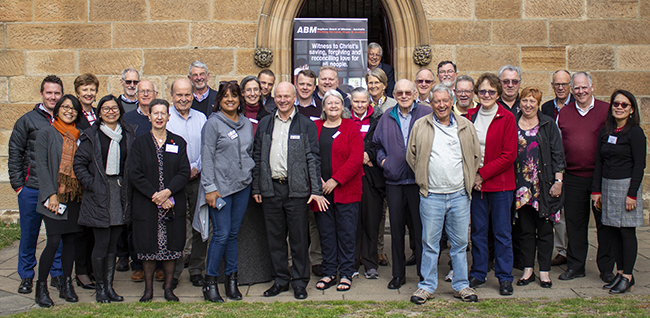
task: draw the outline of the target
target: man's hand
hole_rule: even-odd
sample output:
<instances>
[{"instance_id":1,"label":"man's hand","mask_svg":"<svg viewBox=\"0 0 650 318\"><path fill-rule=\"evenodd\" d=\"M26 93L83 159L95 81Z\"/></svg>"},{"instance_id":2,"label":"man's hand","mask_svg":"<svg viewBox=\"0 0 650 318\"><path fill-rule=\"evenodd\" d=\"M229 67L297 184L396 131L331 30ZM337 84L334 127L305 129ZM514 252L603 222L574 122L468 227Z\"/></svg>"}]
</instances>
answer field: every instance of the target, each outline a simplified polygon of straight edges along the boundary
<instances>
[{"instance_id":1,"label":"man's hand","mask_svg":"<svg viewBox=\"0 0 650 318\"><path fill-rule=\"evenodd\" d=\"M212 191L214 192L207 193L205 196L206 203L211 207L214 208L216 208L216 199L222 197L218 191Z\"/></svg>"},{"instance_id":2,"label":"man's hand","mask_svg":"<svg viewBox=\"0 0 650 318\"><path fill-rule=\"evenodd\" d=\"M260 194L256 194L254 195L253 196L254 200L258 203L262 203L262 196Z\"/></svg>"},{"instance_id":3,"label":"man's hand","mask_svg":"<svg viewBox=\"0 0 650 318\"><path fill-rule=\"evenodd\" d=\"M195 167L191 169L190 177L190 181L191 180L195 179L198 175L199 174L199 170Z\"/></svg>"},{"instance_id":4,"label":"man's hand","mask_svg":"<svg viewBox=\"0 0 650 318\"><path fill-rule=\"evenodd\" d=\"M309 204L313 201L316 201L318 205L320 211L322 212L327 210L328 209L329 201L322 196L312 194L307 202L307 204Z\"/></svg>"}]
</instances>

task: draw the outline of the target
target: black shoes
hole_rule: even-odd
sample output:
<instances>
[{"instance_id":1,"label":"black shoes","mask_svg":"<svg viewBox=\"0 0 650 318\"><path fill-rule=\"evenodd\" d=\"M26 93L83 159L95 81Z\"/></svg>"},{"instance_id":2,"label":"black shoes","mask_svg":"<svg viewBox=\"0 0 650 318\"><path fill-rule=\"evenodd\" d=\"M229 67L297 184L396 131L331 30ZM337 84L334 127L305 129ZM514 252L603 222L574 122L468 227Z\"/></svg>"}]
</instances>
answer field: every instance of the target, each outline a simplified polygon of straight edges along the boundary
<instances>
[{"instance_id":1,"label":"black shoes","mask_svg":"<svg viewBox=\"0 0 650 318\"><path fill-rule=\"evenodd\" d=\"M294 291L294 295L295 299L300 299L298 300L306 299L308 296L308 294L305 288L306 287L299 286L295 286L293 287Z\"/></svg>"},{"instance_id":2,"label":"black shoes","mask_svg":"<svg viewBox=\"0 0 650 318\"><path fill-rule=\"evenodd\" d=\"M322 277L326 275L324 274L322 264L315 264L317 265L312 265L312 272L315 276L320 277Z\"/></svg>"},{"instance_id":3,"label":"black shoes","mask_svg":"<svg viewBox=\"0 0 650 318\"><path fill-rule=\"evenodd\" d=\"M129 258L128 256L126 257L120 257L117 263L116 267L116 271L123 272L130 270L129 262Z\"/></svg>"},{"instance_id":4,"label":"black shoes","mask_svg":"<svg viewBox=\"0 0 650 318\"><path fill-rule=\"evenodd\" d=\"M175 295L172 288L166 288L168 289L164 289L164 298L169 302L179 302L179 298Z\"/></svg>"},{"instance_id":5,"label":"black shoes","mask_svg":"<svg viewBox=\"0 0 650 318\"><path fill-rule=\"evenodd\" d=\"M64 279L62 275L61 276L53 277L51 279L50 286L56 288L58 292L59 291L61 286L63 285Z\"/></svg>"},{"instance_id":6,"label":"black shoes","mask_svg":"<svg viewBox=\"0 0 650 318\"><path fill-rule=\"evenodd\" d=\"M543 288L551 288L552 286L552 281L546 281L548 282L542 281L540 279L540 286Z\"/></svg>"},{"instance_id":7,"label":"black shoes","mask_svg":"<svg viewBox=\"0 0 650 318\"><path fill-rule=\"evenodd\" d=\"M527 279L523 279L523 278L518 280L516 284L518 286L525 286L535 281L535 276L534 274L530 274L532 275Z\"/></svg>"},{"instance_id":8,"label":"black shoes","mask_svg":"<svg viewBox=\"0 0 650 318\"><path fill-rule=\"evenodd\" d=\"M378 254L378 265L381 266L388 266L388 260L385 258L383 254Z\"/></svg>"},{"instance_id":9,"label":"black shoes","mask_svg":"<svg viewBox=\"0 0 650 318\"><path fill-rule=\"evenodd\" d=\"M54 305L53 301L50 297L48 288L47 284L47 280L42 282L37 281L36 285L35 302L41 307L48 308Z\"/></svg>"},{"instance_id":10,"label":"black shoes","mask_svg":"<svg viewBox=\"0 0 650 318\"><path fill-rule=\"evenodd\" d=\"M612 294L622 294L628 291L634 291L634 287L635 281L633 275L631 280L625 277L621 276L621 278L617 285L610 289L609 293Z\"/></svg>"},{"instance_id":11,"label":"black shoes","mask_svg":"<svg viewBox=\"0 0 650 318\"><path fill-rule=\"evenodd\" d=\"M140 299L139 302L148 302L152 300L153 298L153 291L147 291L145 288L145 291L143 295Z\"/></svg>"},{"instance_id":12,"label":"black shoes","mask_svg":"<svg viewBox=\"0 0 650 318\"><path fill-rule=\"evenodd\" d=\"M401 288L401 286L405 284L406 280L405 281L405 277L393 277L391 281L390 281L388 285L388 289L397 289Z\"/></svg>"},{"instance_id":13,"label":"black shoes","mask_svg":"<svg viewBox=\"0 0 650 318\"><path fill-rule=\"evenodd\" d=\"M406 260L405 265L406 266L411 266L416 265L416 262L415 255L413 254Z\"/></svg>"},{"instance_id":14,"label":"black shoes","mask_svg":"<svg viewBox=\"0 0 650 318\"><path fill-rule=\"evenodd\" d=\"M604 272L606 273L602 273L599 275L602 281L609 284L610 283L612 283L615 279L615 275L611 272Z\"/></svg>"},{"instance_id":15,"label":"black shoes","mask_svg":"<svg viewBox=\"0 0 650 318\"><path fill-rule=\"evenodd\" d=\"M205 277L204 284L202 290L205 300L213 302L219 302L221 303L225 301L222 298L219 293L217 282L217 276L212 276L206 275Z\"/></svg>"},{"instance_id":16,"label":"black shoes","mask_svg":"<svg viewBox=\"0 0 650 318\"><path fill-rule=\"evenodd\" d=\"M469 281L469 286L472 288L477 288L485 285L486 282L484 280L480 280L476 278L470 276Z\"/></svg>"},{"instance_id":17,"label":"black shoes","mask_svg":"<svg viewBox=\"0 0 650 318\"><path fill-rule=\"evenodd\" d=\"M617 285L620 281L623 276L619 273L617 273L613 281L603 286L603 289L611 289Z\"/></svg>"},{"instance_id":18,"label":"black shoes","mask_svg":"<svg viewBox=\"0 0 650 318\"><path fill-rule=\"evenodd\" d=\"M509 296L513 294L513 290L512 283L509 281L502 281L498 284L500 285L499 290L500 295L505 296Z\"/></svg>"},{"instance_id":19,"label":"black shoes","mask_svg":"<svg viewBox=\"0 0 650 318\"><path fill-rule=\"evenodd\" d=\"M238 276L237 272L232 272L234 273L229 274L225 283L224 284L226 295L230 300L240 300L242 299L242 295L238 288Z\"/></svg>"},{"instance_id":20,"label":"black shoes","mask_svg":"<svg viewBox=\"0 0 650 318\"><path fill-rule=\"evenodd\" d=\"M94 290L95 288L94 282L93 284L92 281L88 284L84 284L79 278L78 276L75 276L75 280L78 287L80 287L83 289Z\"/></svg>"},{"instance_id":21,"label":"black shoes","mask_svg":"<svg viewBox=\"0 0 650 318\"><path fill-rule=\"evenodd\" d=\"M266 290L263 294L264 297L272 297L276 296L282 292L284 292L289 290L289 286L288 285L284 285L284 286L277 283L274 283L270 288Z\"/></svg>"},{"instance_id":22,"label":"black shoes","mask_svg":"<svg viewBox=\"0 0 650 318\"><path fill-rule=\"evenodd\" d=\"M18 293L24 294L28 294L32 292L33 288L33 278L25 278L23 279L22 279L18 289Z\"/></svg>"},{"instance_id":23,"label":"black shoes","mask_svg":"<svg viewBox=\"0 0 650 318\"><path fill-rule=\"evenodd\" d=\"M190 279L189 279L193 286L200 287L204 286L204 280L203 275L199 274L195 275L190 275Z\"/></svg>"},{"instance_id":24,"label":"black shoes","mask_svg":"<svg viewBox=\"0 0 650 318\"><path fill-rule=\"evenodd\" d=\"M559 276L559 279L562 280L571 280L575 278L579 278L584 277L586 276L584 271L577 271L573 269L567 269L564 273Z\"/></svg>"},{"instance_id":25,"label":"black shoes","mask_svg":"<svg viewBox=\"0 0 650 318\"><path fill-rule=\"evenodd\" d=\"M65 277L61 286L59 290L59 298L64 299L68 302L78 302L78 297L74 290L71 277Z\"/></svg>"}]
</instances>

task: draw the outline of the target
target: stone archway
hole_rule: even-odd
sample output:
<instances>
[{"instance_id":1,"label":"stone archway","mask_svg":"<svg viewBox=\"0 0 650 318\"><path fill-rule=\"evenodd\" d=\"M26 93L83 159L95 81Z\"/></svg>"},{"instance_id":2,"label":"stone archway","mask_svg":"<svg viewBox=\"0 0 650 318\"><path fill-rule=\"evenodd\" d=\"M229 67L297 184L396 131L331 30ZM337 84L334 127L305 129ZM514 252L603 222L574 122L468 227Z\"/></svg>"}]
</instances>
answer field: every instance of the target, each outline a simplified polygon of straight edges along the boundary
<instances>
[{"instance_id":1,"label":"stone archway","mask_svg":"<svg viewBox=\"0 0 650 318\"><path fill-rule=\"evenodd\" d=\"M393 35L393 56L396 78L410 78L420 67L413 62L412 55L415 47L429 44L428 28L424 12L420 0L380 0L386 9L386 14L390 21L391 31ZM280 80L290 80L291 66L291 60L293 21L304 0L266 0L263 6L258 26L256 42L257 47L262 47L272 49L274 56L273 62L270 67L275 73L280 75Z\"/></svg>"}]
</instances>

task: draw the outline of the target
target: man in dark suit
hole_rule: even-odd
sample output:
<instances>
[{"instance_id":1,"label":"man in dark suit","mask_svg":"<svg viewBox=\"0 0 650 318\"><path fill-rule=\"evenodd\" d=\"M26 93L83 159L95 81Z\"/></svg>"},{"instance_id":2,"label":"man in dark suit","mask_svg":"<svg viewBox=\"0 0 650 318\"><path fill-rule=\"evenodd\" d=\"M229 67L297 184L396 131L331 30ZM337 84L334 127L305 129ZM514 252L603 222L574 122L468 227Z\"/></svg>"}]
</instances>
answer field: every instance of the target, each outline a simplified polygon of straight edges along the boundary
<instances>
[{"instance_id":1,"label":"man in dark suit","mask_svg":"<svg viewBox=\"0 0 650 318\"><path fill-rule=\"evenodd\" d=\"M385 91L387 96L393 97L393 92L395 84L394 68L390 65L381 62L383 55L383 49L379 44L375 42L368 43L368 70L374 69L378 67L382 69L386 73L387 79L387 85Z\"/></svg>"},{"instance_id":2,"label":"man in dark suit","mask_svg":"<svg viewBox=\"0 0 650 318\"><path fill-rule=\"evenodd\" d=\"M206 64L198 60L193 62L192 62L189 68L189 73L188 78L194 87L194 93L193 91L194 99L191 108L195 109L204 113L208 119L212 111L215 103L217 92L209 87L208 83L210 75Z\"/></svg>"},{"instance_id":3,"label":"man in dark suit","mask_svg":"<svg viewBox=\"0 0 650 318\"><path fill-rule=\"evenodd\" d=\"M272 113L276 108L275 102L273 97L271 93L273 89L275 82L275 74L269 69L262 69L258 74L258 79L260 83L261 91L261 99L264 107L268 112Z\"/></svg>"}]
</instances>

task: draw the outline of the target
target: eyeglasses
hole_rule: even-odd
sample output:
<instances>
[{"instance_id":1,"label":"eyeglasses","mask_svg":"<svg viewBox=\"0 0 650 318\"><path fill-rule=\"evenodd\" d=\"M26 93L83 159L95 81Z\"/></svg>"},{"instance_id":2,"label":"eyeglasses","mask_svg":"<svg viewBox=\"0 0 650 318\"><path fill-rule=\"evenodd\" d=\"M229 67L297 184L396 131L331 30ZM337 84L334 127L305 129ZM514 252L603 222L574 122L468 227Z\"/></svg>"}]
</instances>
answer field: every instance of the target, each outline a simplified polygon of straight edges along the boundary
<instances>
[{"instance_id":1,"label":"eyeglasses","mask_svg":"<svg viewBox=\"0 0 650 318\"><path fill-rule=\"evenodd\" d=\"M553 87L557 88L562 87L568 87L570 83L553 83L553 85L552 83Z\"/></svg>"},{"instance_id":2,"label":"eyeglasses","mask_svg":"<svg viewBox=\"0 0 650 318\"><path fill-rule=\"evenodd\" d=\"M396 96L404 96L408 97L412 96L413 92L411 91L395 91L394 94Z\"/></svg>"},{"instance_id":3,"label":"eyeglasses","mask_svg":"<svg viewBox=\"0 0 650 318\"><path fill-rule=\"evenodd\" d=\"M68 106L61 106L60 108L65 112L77 113L77 110L72 107Z\"/></svg>"},{"instance_id":4,"label":"eyeglasses","mask_svg":"<svg viewBox=\"0 0 650 318\"><path fill-rule=\"evenodd\" d=\"M590 87L591 86L575 86L574 88L573 86L573 91L577 92L584 91L588 91Z\"/></svg>"},{"instance_id":5,"label":"eyeglasses","mask_svg":"<svg viewBox=\"0 0 650 318\"><path fill-rule=\"evenodd\" d=\"M480 97L481 96L489 95L490 97L494 97L496 95L497 91L493 90L479 90L478 92Z\"/></svg>"},{"instance_id":6,"label":"eyeglasses","mask_svg":"<svg viewBox=\"0 0 650 318\"><path fill-rule=\"evenodd\" d=\"M163 117L167 116L167 112L154 112L156 113L151 113L151 114L154 118L159 117Z\"/></svg>"},{"instance_id":7,"label":"eyeglasses","mask_svg":"<svg viewBox=\"0 0 650 318\"><path fill-rule=\"evenodd\" d=\"M379 54L373 53L369 53L368 56L371 57L381 57L381 55Z\"/></svg>"},{"instance_id":8,"label":"eyeglasses","mask_svg":"<svg viewBox=\"0 0 650 318\"><path fill-rule=\"evenodd\" d=\"M125 84L130 85L137 85L139 82L139 80L123 80Z\"/></svg>"},{"instance_id":9,"label":"eyeglasses","mask_svg":"<svg viewBox=\"0 0 650 318\"><path fill-rule=\"evenodd\" d=\"M415 81L419 84L420 84L427 83L425 84L430 84L434 81L432 80L428 80L420 79Z\"/></svg>"},{"instance_id":10,"label":"eyeglasses","mask_svg":"<svg viewBox=\"0 0 650 318\"><path fill-rule=\"evenodd\" d=\"M454 92L458 95L469 95L474 91L470 90L457 90Z\"/></svg>"},{"instance_id":11,"label":"eyeglasses","mask_svg":"<svg viewBox=\"0 0 650 318\"><path fill-rule=\"evenodd\" d=\"M446 74L451 75L455 73L455 71L453 70L440 70L439 69L438 74Z\"/></svg>"},{"instance_id":12,"label":"eyeglasses","mask_svg":"<svg viewBox=\"0 0 650 318\"><path fill-rule=\"evenodd\" d=\"M613 102L612 105L613 108L620 108L625 109L631 106L631 104L622 102Z\"/></svg>"},{"instance_id":13,"label":"eyeglasses","mask_svg":"<svg viewBox=\"0 0 650 318\"><path fill-rule=\"evenodd\" d=\"M501 80L501 81L503 85L510 85L510 84L514 85L518 85L520 82L520 81L515 79L511 80L507 79L503 79L505 80Z\"/></svg>"},{"instance_id":14,"label":"eyeglasses","mask_svg":"<svg viewBox=\"0 0 650 318\"><path fill-rule=\"evenodd\" d=\"M207 73L203 72L196 74L191 74L191 78L194 79L202 78L207 76Z\"/></svg>"},{"instance_id":15,"label":"eyeglasses","mask_svg":"<svg viewBox=\"0 0 650 318\"><path fill-rule=\"evenodd\" d=\"M143 95L151 95L157 92L154 90L140 90L139 89L138 94Z\"/></svg>"},{"instance_id":16,"label":"eyeglasses","mask_svg":"<svg viewBox=\"0 0 650 318\"><path fill-rule=\"evenodd\" d=\"M115 112L119 112L119 108L118 106L115 106L111 107L102 107L101 110L104 113Z\"/></svg>"},{"instance_id":17,"label":"eyeglasses","mask_svg":"<svg viewBox=\"0 0 650 318\"><path fill-rule=\"evenodd\" d=\"M245 93L259 93L260 91L260 89L258 88L247 88L245 91Z\"/></svg>"}]
</instances>

